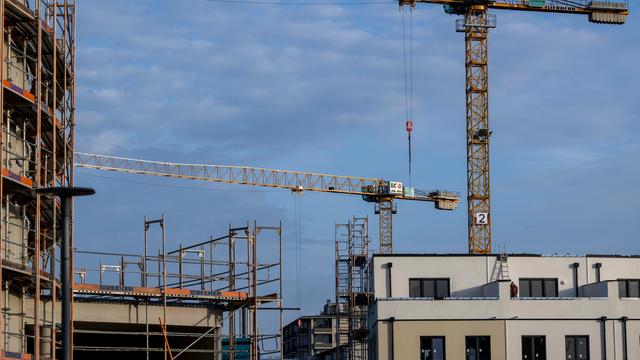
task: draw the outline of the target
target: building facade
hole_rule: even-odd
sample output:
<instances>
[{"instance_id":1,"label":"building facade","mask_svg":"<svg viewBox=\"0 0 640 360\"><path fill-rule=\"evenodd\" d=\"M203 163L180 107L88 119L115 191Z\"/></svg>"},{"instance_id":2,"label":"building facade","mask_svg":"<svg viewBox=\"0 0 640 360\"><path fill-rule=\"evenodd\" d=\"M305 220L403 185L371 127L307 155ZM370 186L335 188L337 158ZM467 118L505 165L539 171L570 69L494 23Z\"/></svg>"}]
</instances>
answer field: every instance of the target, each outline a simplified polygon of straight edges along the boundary
<instances>
[{"instance_id":1,"label":"building facade","mask_svg":"<svg viewBox=\"0 0 640 360\"><path fill-rule=\"evenodd\" d=\"M285 326L283 330L284 338L283 342L285 359L328 359L335 358L335 351L337 344L336 339L337 335L336 308L336 304L327 301L321 314L312 316L302 316ZM343 337L340 345L345 345L347 337Z\"/></svg>"},{"instance_id":2,"label":"building facade","mask_svg":"<svg viewBox=\"0 0 640 360\"><path fill-rule=\"evenodd\" d=\"M370 283L375 298L370 309L371 344L370 359L466 360L563 359L604 360L609 359L640 359L640 257L606 256L473 255L375 255L370 264Z\"/></svg>"}]
</instances>

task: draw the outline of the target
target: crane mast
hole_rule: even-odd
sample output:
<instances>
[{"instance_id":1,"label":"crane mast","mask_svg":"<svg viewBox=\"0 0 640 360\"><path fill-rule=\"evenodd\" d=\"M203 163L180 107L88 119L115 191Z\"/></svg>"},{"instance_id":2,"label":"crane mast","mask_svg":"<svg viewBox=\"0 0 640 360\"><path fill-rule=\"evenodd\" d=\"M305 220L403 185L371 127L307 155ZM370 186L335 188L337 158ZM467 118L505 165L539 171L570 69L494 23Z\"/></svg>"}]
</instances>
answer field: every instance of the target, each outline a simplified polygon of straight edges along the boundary
<instances>
[{"instance_id":1,"label":"crane mast","mask_svg":"<svg viewBox=\"0 0 640 360\"><path fill-rule=\"evenodd\" d=\"M488 95L488 30L496 27L496 16L488 13L488 9L511 10L588 15L589 22L607 24L623 24L628 14L628 2L616 1L552 0L502 0L498 1L468 0L399 0L400 6L407 5L414 7L418 3L442 4L446 13L463 16L456 20L456 31L465 33L466 105L467 178L468 242L469 253L485 254L492 252L492 230L490 175L490 137Z\"/></svg>"},{"instance_id":2,"label":"crane mast","mask_svg":"<svg viewBox=\"0 0 640 360\"><path fill-rule=\"evenodd\" d=\"M466 104L467 129L466 133L467 145L467 160L468 216L472 217L468 221L469 247L469 253L482 253L491 251L490 183L489 142L490 133L489 129L488 96L488 68L487 43L488 29L495 26L495 17L490 17L484 6L469 6L462 21L457 23L457 30L465 32Z\"/></svg>"},{"instance_id":3,"label":"crane mast","mask_svg":"<svg viewBox=\"0 0 640 360\"><path fill-rule=\"evenodd\" d=\"M134 174L253 186L286 189L296 192L310 191L361 196L364 201L375 203L375 212L379 215L380 225L380 253L389 254L393 252L392 228L394 215L396 211L394 200L406 200L432 202L437 210L455 210L460 202L459 193L443 190L432 190L426 191L404 186L401 182L387 181L380 178L372 178L336 175L241 166L172 163L75 152L74 163L75 167Z\"/></svg>"}]
</instances>

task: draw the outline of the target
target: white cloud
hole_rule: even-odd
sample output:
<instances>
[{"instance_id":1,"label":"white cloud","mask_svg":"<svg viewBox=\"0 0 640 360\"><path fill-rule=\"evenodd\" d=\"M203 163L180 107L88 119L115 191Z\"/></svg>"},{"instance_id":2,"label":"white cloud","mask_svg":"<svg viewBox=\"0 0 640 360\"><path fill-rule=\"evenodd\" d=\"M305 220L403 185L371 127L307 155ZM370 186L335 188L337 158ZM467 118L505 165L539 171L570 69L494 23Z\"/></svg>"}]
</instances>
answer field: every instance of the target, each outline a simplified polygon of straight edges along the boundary
<instances>
[{"instance_id":1,"label":"white cloud","mask_svg":"<svg viewBox=\"0 0 640 360\"><path fill-rule=\"evenodd\" d=\"M117 154L124 149L132 145L129 140L138 137L118 130L106 129L100 131L90 138L88 137L80 137L78 140L78 146L76 150L99 154Z\"/></svg>"}]
</instances>

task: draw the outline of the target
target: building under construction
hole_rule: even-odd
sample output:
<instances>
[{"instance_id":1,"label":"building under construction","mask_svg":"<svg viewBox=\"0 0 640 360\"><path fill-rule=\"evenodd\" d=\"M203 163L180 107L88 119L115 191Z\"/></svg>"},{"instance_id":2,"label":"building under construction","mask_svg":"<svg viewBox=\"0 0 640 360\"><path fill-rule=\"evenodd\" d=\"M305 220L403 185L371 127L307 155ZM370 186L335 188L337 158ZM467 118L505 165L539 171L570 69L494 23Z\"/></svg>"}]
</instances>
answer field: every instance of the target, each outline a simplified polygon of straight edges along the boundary
<instances>
[{"instance_id":1,"label":"building under construction","mask_svg":"<svg viewBox=\"0 0 640 360\"><path fill-rule=\"evenodd\" d=\"M282 284L282 226L263 226L251 223L238 227L230 227L225 234L196 243L169 248L165 237L166 223L164 218L144 221L144 251L139 254L108 252L76 251L74 278L74 357L80 360L90 355L94 359L202 359L233 360L267 358L282 358L280 342L283 316ZM280 323L269 330L259 325L263 316Z\"/></svg>"},{"instance_id":2,"label":"building under construction","mask_svg":"<svg viewBox=\"0 0 640 360\"><path fill-rule=\"evenodd\" d=\"M77 359L91 358L96 359L184 359L253 360L261 358L282 358L281 335L284 306L282 298L282 226L261 226L254 222L228 229L222 236L210 236L207 240L192 244L183 244L169 248L166 236L166 219L144 220L144 239L140 239L141 253L103 252L74 250L73 303L73 356ZM51 346L60 327L60 304L54 292L43 291L37 302L34 292L28 293L28 280L24 280L22 298L7 291L3 331L4 347L2 359L60 359L60 341ZM41 311L39 315L43 324L39 335L34 333L31 315L36 304ZM262 327L263 317L271 320L272 328ZM5 271L5 275L13 281L23 278ZM26 279L28 274L24 269L20 272Z\"/></svg>"},{"instance_id":3,"label":"building under construction","mask_svg":"<svg viewBox=\"0 0 640 360\"><path fill-rule=\"evenodd\" d=\"M33 193L36 188L72 185L72 152L74 140L75 78L75 0L0 0L3 40L0 44L3 60L1 70L2 151L0 157L2 180L0 187L1 207L0 253L2 288L0 326L1 335L0 358L45 359L55 357L56 325L59 321L57 298L59 282L60 205L52 196Z\"/></svg>"}]
</instances>

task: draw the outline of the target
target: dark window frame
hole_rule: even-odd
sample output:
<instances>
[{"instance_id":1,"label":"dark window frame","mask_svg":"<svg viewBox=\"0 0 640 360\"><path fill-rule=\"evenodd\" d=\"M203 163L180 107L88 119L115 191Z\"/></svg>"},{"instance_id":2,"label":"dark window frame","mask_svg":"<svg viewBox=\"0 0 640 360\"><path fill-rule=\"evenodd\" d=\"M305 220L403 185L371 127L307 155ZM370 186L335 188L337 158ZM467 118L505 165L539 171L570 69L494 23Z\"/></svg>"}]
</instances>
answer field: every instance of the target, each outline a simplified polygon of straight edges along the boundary
<instances>
[{"instance_id":1,"label":"dark window frame","mask_svg":"<svg viewBox=\"0 0 640 360\"><path fill-rule=\"evenodd\" d=\"M522 295L524 286L523 285L523 281L528 282L528 286L527 291L528 292L527 296L520 296L523 297L558 297L559 293L558 278L519 278L519 291ZM542 285L541 289L542 293L542 296L532 296L533 285L532 285L534 281L540 281ZM547 281L553 281L554 283L555 295L551 296L547 294L547 289L546 285Z\"/></svg>"},{"instance_id":2,"label":"dark window frame","mask_svg":"<svg viewBox=\"0 0 640 360\"><path fill-rule=\"evenodd\" d=\"M332 319L330 318L317 318L315 319L314 320L314 329L331 329L333 326Z\"/></svg>"},{"instance_id":3,"label":"dark window frame","mask_svg":"<svg viewBox=\"0 0 640 360\"><path fill-rule=\"evenodd\" d=\"M332 345L333 341L332 336L332 334L314 334L314 345ZM323 338L323 340L327 340L328 338L328 341L318 341L318 338Z\"/></svg>"},{"instance_id":4,"label":"dark window frame","mask_svg":"<svg viewBox=\"0 0 640 360\"><path fill-rule=\"evenodd\" d=\"M451 291L451 285L450 278L409 278L409 297L432 297L435 299L440 299L450 297ZM420 296L411 296L411 281L419 281L420 287ZM433 281L433 289L432 289L434 296L426 296L425 294L424 281ZM438 281L446 281L447 287L447 292L445 296L439 296L438 291Z\"/></svg>"},{"instance_id":5,"label":"dark window frame","mask_svg":"<svg viewBox=\"0 0 640 360\"><path fill-rule=\"evenodd\" d=\"M617 280L619 284L619 296L621 298L631 298L635 299L636 298L640 298L640 296L636 297L637 296L629 296L630 283L633 282L637 282L639 287L640 287L640 279L632 279L626 278L624 279L617 279ZM621 287L620 286L622 284L624 284L624 294L620 291Z\"/></svg>"},{"instance_id":6,"label":"dark window frame","mask_svg":"<svg viewBox=\"0 0 640 360\"><path fill-rule=\"evenodd\" d=\"M474 335L472 336L465 336L465 359L469 359L469 353L467 352L468 348L468 344L469 340L473 339L475 344L474 348L476 351L476 358L481 360L485 359L490 360L491 358L491 335ZM488 347L482 357L480 357L481 353L480 348L480 343L482 338L486 338Z\"/></svg>"},{"instance_id":7,"label":"dark window frame","mask_svg":"<svg viewBox=\"0 0 640 360\"><path fill-rule=\"evenodd\" d=\"M569 359L569 355L566 348L567 347L567 343L569 339L573 339L574 346L573 353L575 356L570 360L589 360L591 359L590 352L590 340L588 335L566 335L565 338L565 359ZM587 353L585 358L579 358L577 357L578 345L578 339L583 337L586 341L586 349Z\"/></svg>"},{"instance_id":8,"label":"dark window frame","mask_svg":"<svg viewBox=\"0 0 640 360\"><path fill-rule=\"evenodd\" d=\"M524 360L532 360L530 359L537 360L535 359L542 360L546 360L547 358L546 339L546 335L522 335L521 338L522 351L521 358ZM533 357L533 353L531 358L525 358L525 345L531 349L531 351L535 353L535 343L536 339L540 339L541 337L543 340L544 351L543 352L542 357L538 358Z\"/></svg>"},{"instance_id":9,"label":"dark window frame","mask_svg":"<svg viewBox=\"0 0 640 360\"><path fill-rule=\"evenodd\" d=\"M301 346L307 347L310 345L309 336L310 335L304 335L300 334L302 335L298 335L298 340L297 342L299 347L303 347Z\"/></svg>"},{"instance_id":10,"label":"dark window frame","mask_svg":"<svg viewBox=\"0 0 640 360\"><path fill-rule=\"evenodd\" d=\"M423 339L431 339L433 345L433 340L436 339L442 340L442 360L446 360L446 337L444 336L420 336L420 360L422 360L423 359L422 348Z\"/></svg>"}]
</instances>

